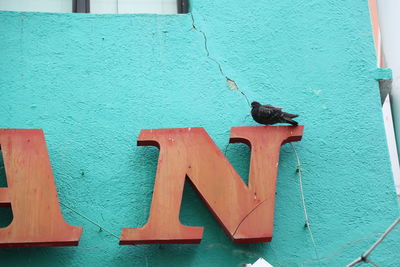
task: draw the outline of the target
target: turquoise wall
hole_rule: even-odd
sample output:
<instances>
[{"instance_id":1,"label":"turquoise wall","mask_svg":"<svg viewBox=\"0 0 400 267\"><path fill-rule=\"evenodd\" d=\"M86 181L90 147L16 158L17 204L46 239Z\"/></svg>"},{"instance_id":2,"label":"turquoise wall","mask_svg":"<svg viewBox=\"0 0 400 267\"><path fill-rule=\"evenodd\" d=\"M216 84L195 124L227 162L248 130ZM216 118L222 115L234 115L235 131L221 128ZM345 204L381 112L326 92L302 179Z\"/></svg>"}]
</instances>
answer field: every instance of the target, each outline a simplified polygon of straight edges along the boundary
<instances>
[{"instance_id":1,"label":"turquoise wall","mask_svg":"<svg viewBox=\"0 0 400 267\"><path fill-rule=\"evenodd\" d=\"M296 146L302 161L305 197L320 263L316 257L309 233L305 228L296 169L296 158L290 145L282 146L277 189L274 234L272 243L239 245L232 243L190 186L185 187L181 215L182 223L205 227L203 239L199 245L160 245L118 246L118 239L64 207L63 214L68 223L85 227L79 247L0 249L1 266L238 266L263 257L276 266L343 266L356 258L371 245L399 214L385 140L375 68L376 64L367 1L249 1L230 1L192 0L192 8L195 30L191 15L109 15L0 12L0 128L43 128L46 138L60 201L95 221L119 237L122 227L140 227L147 221L158 155L156 148L135 146L140 129L188 127L204 127L220 148L224 149L228 141L230 127L257 125L247 115L250 109L239 90L230 90L216 62L220 64L225 75L234 80L249 99L285 107L287 111L301 114L299 121L305 128L303 140ZM397 230L371 254L371 259L383 266L399 266L400 237ZM245 145L235 144L229 146L227 156L242 176L247 177L249 154Z\"/></svg>"}]
</instances>

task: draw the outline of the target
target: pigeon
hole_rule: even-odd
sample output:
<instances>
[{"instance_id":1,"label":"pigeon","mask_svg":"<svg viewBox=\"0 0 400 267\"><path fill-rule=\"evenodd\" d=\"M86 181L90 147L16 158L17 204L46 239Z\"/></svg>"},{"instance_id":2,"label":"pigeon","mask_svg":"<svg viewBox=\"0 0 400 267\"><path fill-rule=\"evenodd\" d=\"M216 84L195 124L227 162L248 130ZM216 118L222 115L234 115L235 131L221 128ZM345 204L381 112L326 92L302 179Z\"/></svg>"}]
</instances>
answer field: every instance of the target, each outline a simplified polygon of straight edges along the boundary
<instances>
[{"instance_id":1,"label":"pigeon","mask_svg":"<svg viewBox=\"0 0 400 267\"><path fill-rule=\"evenodd\" d=\"M287 113L282 111L282 108L273 106L271 105L262 105L258 102L255 101L251 103L252 111L251 109L251 114L254 120L259 123L262 124L266 125L270 125L278 123L289 123L294 126L298 126L298 123L292 119L295 118L299 116L299 115Z\"/></svg>"}]
</instances>

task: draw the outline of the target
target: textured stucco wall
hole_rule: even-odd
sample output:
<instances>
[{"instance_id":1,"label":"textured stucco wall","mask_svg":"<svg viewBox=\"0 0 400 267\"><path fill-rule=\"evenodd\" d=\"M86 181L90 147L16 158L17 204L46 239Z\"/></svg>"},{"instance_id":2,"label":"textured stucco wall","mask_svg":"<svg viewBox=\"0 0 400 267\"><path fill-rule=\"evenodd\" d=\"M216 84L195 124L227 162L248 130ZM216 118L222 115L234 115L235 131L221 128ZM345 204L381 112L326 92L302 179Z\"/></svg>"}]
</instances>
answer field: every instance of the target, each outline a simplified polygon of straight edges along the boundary
<instances>
[{"instance_id":1,"label":"textured stucco wall","mask_svg":"<svg viewBox=\"0 0 400 267\"><path fill-rule=\"evenodd\" d=\"M190 15L109 15L0 12L0 128L44 128L60 201L84 214L119 236L122 227L141 227L147 220L157 160L157 149L148 147L136 147L136 137L141 129L203 126L222 149L227 143L230 126L256 125L247 115L249 111L246 101L238 90L229 89L214 60L220 63L224 71L250 99L285 107L288 111L302 114L299 120L305 127L304 138L297 146L304 169L304 191L317 250L323 266L342 266L356 258L374 242L399 213L387 154L377 82L374 78L376 67L367 1L228 1L192 0L192 10L196 31ZM253 261L262 256L276 266L319 266L308 232L305 228L296 172L296 159L290 145L282 147L277 188L274 234L272 243L241 245L232 244L190 186L185 187L181 215L182 223L206 227L202 243L198 245L169 245L119 246L117 239L65 208L62 213L70 224L83 226L84 230L79 247L0 249L1 266L231 266ZM399 266L400 237L397 230L370 257L382 266ZM247 176L248 150L244 145L230 145L227 155L242 176Z\"/></svg>"}]
</instances>

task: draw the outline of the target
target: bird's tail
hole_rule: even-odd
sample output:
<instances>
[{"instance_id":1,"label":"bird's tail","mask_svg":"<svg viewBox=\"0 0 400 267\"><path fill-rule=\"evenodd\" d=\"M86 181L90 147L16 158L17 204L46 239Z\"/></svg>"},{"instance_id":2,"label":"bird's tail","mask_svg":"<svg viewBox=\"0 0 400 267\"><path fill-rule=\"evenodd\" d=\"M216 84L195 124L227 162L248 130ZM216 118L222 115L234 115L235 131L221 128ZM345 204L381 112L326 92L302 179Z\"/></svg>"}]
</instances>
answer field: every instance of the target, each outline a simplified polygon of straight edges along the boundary
<instances>
[{"instance_id":1,"label":"bird's tail","mask_svg":"<svg viewBox=\"0 0 400 267\"><path fill-rule=\"evenodd\" d=\"M288 113L285 112L284 116L285 114L285 117L291 118L295 118L299 116L300 115Z\"/></svg>"},{"instance_id":2,"label":"bird's tail","mask_svg":"<svg viewBox=\"0 0 400 267\"><path fill-rule=\"evenodd\" d=\"M290 125L297 126L298 124L299 123L289 118L285 118L285 120L286 122L292 124Z\"/></svg>"}]
</instances>

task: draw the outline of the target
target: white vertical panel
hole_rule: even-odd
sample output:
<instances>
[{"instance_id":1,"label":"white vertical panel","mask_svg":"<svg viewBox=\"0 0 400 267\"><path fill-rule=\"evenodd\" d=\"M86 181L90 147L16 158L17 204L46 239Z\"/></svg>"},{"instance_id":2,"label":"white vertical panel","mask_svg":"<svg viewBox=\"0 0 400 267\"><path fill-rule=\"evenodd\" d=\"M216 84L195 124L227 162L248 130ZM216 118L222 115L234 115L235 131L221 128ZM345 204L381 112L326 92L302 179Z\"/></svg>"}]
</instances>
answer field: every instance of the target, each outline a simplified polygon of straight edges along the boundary
<instances>
[{"instance_id":1,"label":"white vertical panel","mask_svg":"<svg viewBox=\"0 0 400 267\"><path fill-rule=\"evenodd\" d=\"M400 199L400 169L398 157L398 153L396 143L393 126L392 115L390 101L390 97L388 94L382 106L383 117L386 133L387 140L391 162L393 176L396 188L399 201Z\"/></svg>"},{"instance_id":2,"label":"white vertical panel","mask_svg":"<svg viewBox=\"0 0 400 267\"><path fill-rule=\"evenodd\" d=\"M386 67L391 68L393 73L393 78L391 95L394 125L396 133L397 143L400 147L400 36L399 32L400 26L400 0L378 0L379 21L381 33L383 55Z\"/></svg>"},{"instance_id":3,"label":"white vertical panel","mask_svg":"<svg viewBox=\"0 0 400 267\"><path fill-rule=\"evenodd\" d=\"M68 13L72 12L72 0L0 0L0 10L7 11L20 11L41 12L63 12Z\"/></svg>"}]
</instances>

